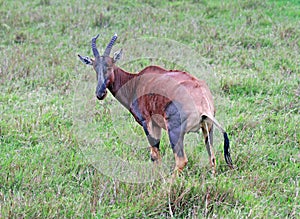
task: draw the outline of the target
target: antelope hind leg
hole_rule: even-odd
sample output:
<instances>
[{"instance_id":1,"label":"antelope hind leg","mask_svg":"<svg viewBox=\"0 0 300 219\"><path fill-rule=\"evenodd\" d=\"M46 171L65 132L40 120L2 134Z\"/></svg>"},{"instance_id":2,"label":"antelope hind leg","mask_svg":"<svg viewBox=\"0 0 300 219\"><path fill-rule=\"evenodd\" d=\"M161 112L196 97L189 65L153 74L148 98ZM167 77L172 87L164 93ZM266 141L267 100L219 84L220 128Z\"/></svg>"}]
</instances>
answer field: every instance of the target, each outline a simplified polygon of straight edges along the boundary
<instances>
[{"instance_id":1,"label":"antelope hind leg","mask_svg":"<svg viewBox=\"0 0 300 219\"><path fill-rule=\"evenodd\" d=\"M213 150L213 125L211 124L207 124L207 123L205 120L203 126L202 130L205 141L206 148L209 156L209 160L212 170L212 174L215 175L216 171L216 159Z\"/></svg>"}]
</instances>

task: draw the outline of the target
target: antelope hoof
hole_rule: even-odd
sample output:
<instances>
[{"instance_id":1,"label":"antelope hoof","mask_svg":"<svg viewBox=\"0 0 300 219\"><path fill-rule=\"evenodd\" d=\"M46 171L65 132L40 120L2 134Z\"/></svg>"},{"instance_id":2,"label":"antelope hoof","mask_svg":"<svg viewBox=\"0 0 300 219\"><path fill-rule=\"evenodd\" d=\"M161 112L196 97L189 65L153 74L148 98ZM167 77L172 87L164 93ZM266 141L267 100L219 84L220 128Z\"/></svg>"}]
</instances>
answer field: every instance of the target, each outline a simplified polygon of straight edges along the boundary
<instances>
[{"instance_id":1,"label":"antelope hoof","mask_svg":"<svg viewBox=\"0 0 300 219\"><path fill-rule=\"evenodd\" d=\"M184 155L183 157L178 157L175 153L175 158L176 166L174 172L176 172L181 173L186 165L187 165L188 161L188 160L185 154Z\"/></svg>"},{"instance_id":2,"label":"antelope hoof","mask_svg":"<svg viewBox=\"0 0 300 219\"><path fill-rule=\"evenodd\" d=\"M156 163L160 163L161 159L160 153L158 148L156 147L150 147L150 155L151 161Z\"/></svg>"}]
</instances>

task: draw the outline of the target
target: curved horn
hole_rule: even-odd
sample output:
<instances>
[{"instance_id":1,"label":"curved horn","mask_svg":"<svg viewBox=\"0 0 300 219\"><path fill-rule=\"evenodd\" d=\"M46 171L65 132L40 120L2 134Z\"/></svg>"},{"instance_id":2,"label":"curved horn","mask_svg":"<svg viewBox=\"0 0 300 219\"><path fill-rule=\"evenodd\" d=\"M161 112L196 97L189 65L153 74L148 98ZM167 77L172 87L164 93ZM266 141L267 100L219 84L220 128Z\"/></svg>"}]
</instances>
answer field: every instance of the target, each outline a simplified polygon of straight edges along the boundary
<instances>
[{"instance_id":1,"label":"curved horn","mask_svg":"<svg viewBox=\"0 0 300 219\"><path fill-rule=\"evenodd\" d=\"M100 57L99 53L96 46L96 41L99 36L99 33L96 37L92 38L92 43L91 44L94 56L96 58Z\"/></svg>"},{"instance_id":2,"label":"curved horn","mask_svg":"<svg viewBox=\"0 0 300 219\"><path fill-rule=\"evenodd\" d=\"M112 47L117 39L117 34L115 34L112 38L110 42L107 46L104 53L104 56L109 56L109 55L111 51Z\"/></svg>"}]
</instances>

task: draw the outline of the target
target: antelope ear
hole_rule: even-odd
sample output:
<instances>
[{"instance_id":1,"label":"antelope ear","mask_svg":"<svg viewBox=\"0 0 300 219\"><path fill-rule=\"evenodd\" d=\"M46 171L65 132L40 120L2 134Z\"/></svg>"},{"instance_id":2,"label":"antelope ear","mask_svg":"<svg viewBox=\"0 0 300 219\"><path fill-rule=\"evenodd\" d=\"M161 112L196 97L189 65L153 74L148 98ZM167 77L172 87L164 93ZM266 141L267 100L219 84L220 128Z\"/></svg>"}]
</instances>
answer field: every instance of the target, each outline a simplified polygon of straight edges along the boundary
<instances>
[{"instance_id":1,"label":"antelope ear","mask_svg":"<svg viewBox=\"0 0 300 219\"><path fill-rule=\"evenodd\" d=\"M89 65L93 65L93 60L92 59L88 57L84 57L78 54L79 59L85 64Z\"/></svg>"},{"instance_id":2,"label":"antelope ear","mask_svg":"<svg viewBox=\"0 0 300 219\"><path fill-rule=\"evenodd\" d=\"M113 58L113 62L115 63L119 60L121 59L122 55L122 49L119 51L115 52Z\"/></svg>"}]
</instances>

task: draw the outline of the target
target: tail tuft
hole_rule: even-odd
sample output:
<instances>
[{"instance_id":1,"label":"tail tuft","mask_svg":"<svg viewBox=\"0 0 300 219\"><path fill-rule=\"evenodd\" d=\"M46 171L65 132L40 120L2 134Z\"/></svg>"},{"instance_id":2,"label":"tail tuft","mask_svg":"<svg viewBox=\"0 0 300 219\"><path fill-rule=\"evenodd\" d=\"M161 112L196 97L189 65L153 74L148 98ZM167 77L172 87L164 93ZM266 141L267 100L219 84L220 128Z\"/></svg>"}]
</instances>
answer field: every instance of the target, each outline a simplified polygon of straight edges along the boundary
<instances>
[{"instance_id":1,"label":"tail tuft","mask_svg":"<svg viewBox=\"0 0 300 219\"><path fill-rule=\"evenodd\" d=\"M233 169L233 165L229 150L230 148L229 140L226 132L223 133L224 141L224 154L225 160L229 167Z\"/></svg>"}]
</instances>

